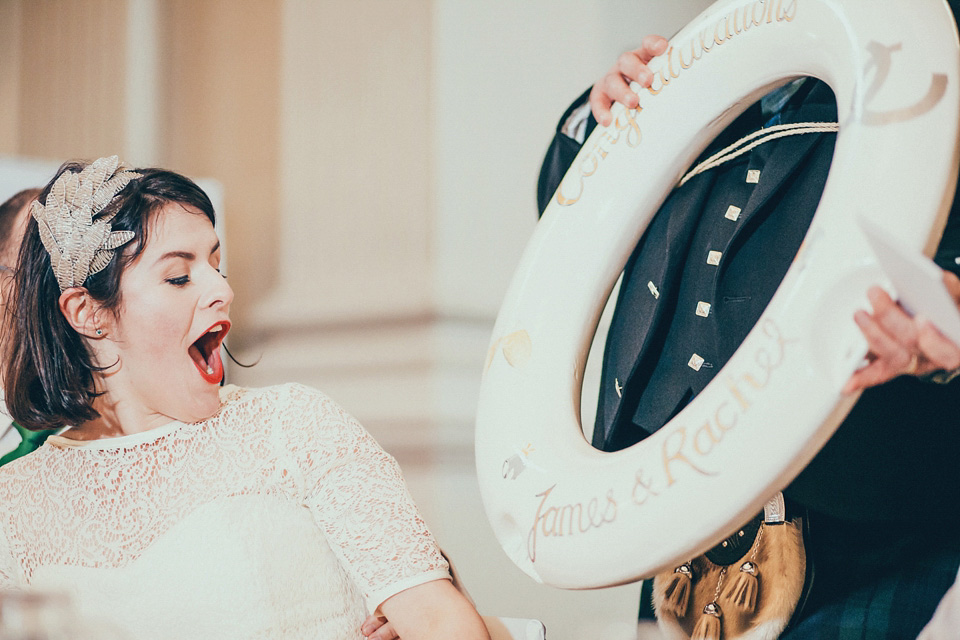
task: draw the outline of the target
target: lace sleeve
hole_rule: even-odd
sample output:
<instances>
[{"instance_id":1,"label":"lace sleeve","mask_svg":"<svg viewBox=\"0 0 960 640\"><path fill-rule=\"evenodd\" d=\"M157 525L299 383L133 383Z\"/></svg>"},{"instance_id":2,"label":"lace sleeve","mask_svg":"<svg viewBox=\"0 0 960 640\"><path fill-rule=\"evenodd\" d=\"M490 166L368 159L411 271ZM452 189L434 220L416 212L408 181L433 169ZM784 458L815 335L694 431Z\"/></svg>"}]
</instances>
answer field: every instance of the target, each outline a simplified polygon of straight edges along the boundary
<instances>
[{"instance_id":1,"label":"lace sleeve","mask_svg":"<svg viewBox=\"0 0 960 640\"><path fill-rule=\"evenodd\" d=\"M16 573L15 563L10 546L5 533L2 527L0 527L0 592L14 589L16 585L15 579Z\"/></svg>"},{"instance_id":2,"label":"lace sleeve","mask_svg":"<svg viewBox=\"0 0 960 640\"><path fill-rule=\"evenodd\" d=\"M286 453L292 457L302 477L302 499L325 534L332 548L363 593L370 611L375 611L385 599L403 590L431 580L449 578L448 566L406 488L399 466L353 418L323 394L303 386L291 385L281 389L290 396L281 400L288 408L279 414L283 423L279 426Z\"/></svg>"}]
</instances>

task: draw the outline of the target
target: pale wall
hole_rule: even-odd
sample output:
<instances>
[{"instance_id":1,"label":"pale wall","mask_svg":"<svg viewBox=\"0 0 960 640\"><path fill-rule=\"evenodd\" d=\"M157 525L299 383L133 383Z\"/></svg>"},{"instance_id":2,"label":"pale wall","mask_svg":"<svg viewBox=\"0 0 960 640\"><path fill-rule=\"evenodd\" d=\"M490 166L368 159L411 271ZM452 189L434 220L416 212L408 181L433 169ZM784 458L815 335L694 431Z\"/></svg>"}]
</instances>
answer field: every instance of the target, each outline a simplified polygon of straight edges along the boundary
<instances>
[{"instance_id":1,"label":"pale wall","mask_svg":"<svg viewBox=\"0 0 960 640\"><path fill-rule=\"evenodd\" d=\"M11 153L16 150L18 139L18 122L20 91L20 62L22 23L21 7L19 2L0 2L0 153Z\"/></svg>"},{"instance_id":2,"label":"pale wall","mask_svg":"<svg viewBox=\"0 0 960 640\"><path fill-rule=\"evenodd\" d=\"M369 321L376 318L422 317L430 313L430 194L432 186L429 156L432 123L429 117L431 46L430 3L421 0L312 2L289 0L283 5L280 128L280 194L277 216L281 250L271 257L279 266L279 278L258 319L271 330L279 324L308 325Z\"/></svg>"},{"instance_id":3,"label":"pale wall","mask_svg":"<svg viewBox=\"0 0 960 640\"><path fill-rule=\"evenodd\" d=\"M0 19L10 19L0 29L3 39L2 51L9 54L0 58L0 105L4 110L1 118L0 152L62 160L111 154L123 149L125 114L125 85L115 79L124 77L126 66L126 0L87 0L83 3L32 2L5 0L0 7Z\"/></svg>"}]
</instances>

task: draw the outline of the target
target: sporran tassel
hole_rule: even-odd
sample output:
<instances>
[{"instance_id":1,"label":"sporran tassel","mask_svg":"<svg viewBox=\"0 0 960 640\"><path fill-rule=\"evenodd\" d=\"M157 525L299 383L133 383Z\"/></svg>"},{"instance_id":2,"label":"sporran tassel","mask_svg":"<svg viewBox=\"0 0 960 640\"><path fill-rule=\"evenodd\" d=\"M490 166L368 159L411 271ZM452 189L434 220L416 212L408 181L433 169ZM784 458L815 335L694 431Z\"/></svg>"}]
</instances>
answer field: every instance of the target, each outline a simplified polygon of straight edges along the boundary
<instances>
[{"instance_id":1,"label":"sporran tassel","mask_svg":"<svg viewBox=\"0 0 960 640\"><path fill-rule=\"evenodd\" d=\"M722 629L721 612L719 606L715 603L708 603L703 610L703 614L694 629L690 640L721 640L722 634Z\"/></svg>"},{"instance_id":2,"label":"sporran tassel","mask_svg":"<svg viewBox=\"0 0 960 640\"><path fill-rule=\"evenodd\" d=\"M731 606L744 613L752 613L756 608L759 586L757 575L757 567L755 563L748 561L743 563L737 576L724 591L721 597L725 604Z\"/></svg>"},{"instance_id":3,"label":"sporran tassel","mask_svg":"<svg viewBox=\"0 0 960 640\"><path fill-rule=\"evenodd\" d=\"M685 563L676 567L672 576L664 591L665 600L662 606L663 610L679 618L685 615L689 605L692 583L692 567L689 563Z\"/></svg>"}]
</instances>

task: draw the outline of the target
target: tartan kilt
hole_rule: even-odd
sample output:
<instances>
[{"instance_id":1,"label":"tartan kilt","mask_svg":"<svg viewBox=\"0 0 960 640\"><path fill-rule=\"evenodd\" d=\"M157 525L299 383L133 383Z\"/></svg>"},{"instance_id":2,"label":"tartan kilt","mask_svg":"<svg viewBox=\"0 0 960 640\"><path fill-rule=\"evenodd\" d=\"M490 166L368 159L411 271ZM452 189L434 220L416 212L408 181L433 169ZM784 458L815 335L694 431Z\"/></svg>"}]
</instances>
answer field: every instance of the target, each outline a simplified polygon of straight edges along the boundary
<instances>
[{"instance_id":1,"label":"tartan kilt","mask_svg":"<svg viewBox=\"0 0 960 640\"><path fill-rule=\"evenodd\" d=\"M783 640L859 640L914 639L930 619L943 596L956 579L960 562L960 536L954 523L879 523L847 522L813 513L809 516L810 529L806 547L808 560L812 560L810 590L805 603L786 632L781 636Z\"/></svg>"}]
</instances>

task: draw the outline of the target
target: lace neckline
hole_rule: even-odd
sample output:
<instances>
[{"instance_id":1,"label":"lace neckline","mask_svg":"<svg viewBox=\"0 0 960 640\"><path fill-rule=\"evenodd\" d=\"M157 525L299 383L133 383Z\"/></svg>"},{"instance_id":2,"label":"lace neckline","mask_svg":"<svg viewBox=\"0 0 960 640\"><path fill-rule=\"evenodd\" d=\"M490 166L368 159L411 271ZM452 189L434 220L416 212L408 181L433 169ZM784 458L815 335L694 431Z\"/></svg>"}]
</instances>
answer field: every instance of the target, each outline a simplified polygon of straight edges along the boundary
<instances>
[{"instance_id":1,"label":"lace neckline","mask_svg":"<svg viewBox=\"0 0 960 640\"><path fill-rule=\"evenodd\" d=\"M105 450L125 448L154 442L184 426L184 422L173 420L168 423L142 432L126 435L94 440L77 440L58 435L53 435L47 438L46 443L59 447L74 449Z\"/></svg>"},{"instance_id":2,"label":"lace neckline","mask_svg":"<svg viewBox=\"0 0 960 640\"><path fill-rule=\"evenodd\" d=\"M73 449L98 450L111 450L131 447L155 442L187 425L187 423L173 419L169 423L138 433L95 440L76 440L60 435L63 431L47 438L46 443L62 448ZM215 414L192 425L201 425L219 416L223 410L228 394L239 389L233 385L227 385L220 388L220 406Z\"/></svg>"}]
</instances>

